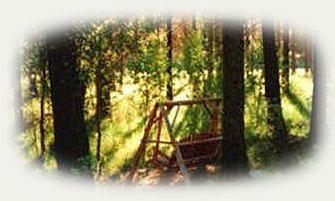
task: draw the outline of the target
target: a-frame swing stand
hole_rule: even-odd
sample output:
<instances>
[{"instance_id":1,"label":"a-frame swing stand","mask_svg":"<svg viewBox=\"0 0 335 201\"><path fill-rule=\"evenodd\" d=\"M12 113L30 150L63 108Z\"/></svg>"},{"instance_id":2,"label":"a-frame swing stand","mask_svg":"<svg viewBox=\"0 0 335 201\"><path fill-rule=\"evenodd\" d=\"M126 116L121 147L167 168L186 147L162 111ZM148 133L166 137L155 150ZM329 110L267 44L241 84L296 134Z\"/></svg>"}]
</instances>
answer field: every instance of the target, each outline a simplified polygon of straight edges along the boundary
<instances>
[{"instance_id":1,"label":"a-frame swing stand","mask_svg":"<svg viewBox=\"0 0 335 201\"><path fill-rule=\"evenodd\" d=\"M156 103L149 117L148 122L144 130L144 135L138 148L135 154L133 166L128 177L129 181L133 181L141 159L145 154L148 143L154 143L154 148L152 158L150 161L154 164L169 167L178 167L186 183L190 184L190 175L187 167L201 165L215 162L219 155L220 151L222 137L219 132L219 118L221 98L200 98L200 99L176 101L168 101L161 103ZM181 106L191 106L193 105L201 105L206 108L210 116L210 121L209 130L205 132L190 135L186 138L177 141L174 131L174 125ZM160 144L165 144L172 145L173 149L172 155L168 156L160 150ZM165 124L170 140L166 141L161 140L162 127ZM177 107L174 117L172 121L169 120L168 113L175 107ZM153 128L157 129L153 137L150 134Z\"/></svg>"}]
</instances>

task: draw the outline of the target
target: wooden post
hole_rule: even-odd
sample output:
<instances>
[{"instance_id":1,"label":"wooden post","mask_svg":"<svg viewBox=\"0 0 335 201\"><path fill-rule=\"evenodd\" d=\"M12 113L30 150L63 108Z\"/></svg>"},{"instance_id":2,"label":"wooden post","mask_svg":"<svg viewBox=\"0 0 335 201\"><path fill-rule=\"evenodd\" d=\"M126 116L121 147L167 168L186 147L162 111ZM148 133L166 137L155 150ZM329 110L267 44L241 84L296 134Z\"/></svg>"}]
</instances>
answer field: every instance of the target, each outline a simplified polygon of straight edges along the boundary
<instances>
[{"instance_id":1,"label":"wooden post","mask_svg":"<svg viewBox=\"0 0 335 201\"><path fill-rule=\"evenodd\" d=\"M168 119L167 113L165 108L163 107L165 106L161 106L160 108L164 117L167 128L170 138L172 142L172 144L176 151L176 156L178 167L179 165L180 170L183 175L185 179L185 183L188 185L191 185L190 175L189 174L186 167L184 162L182 156L179 145L177 143L174 137L173 133L173 129Z\"/></svg>"},{"instance_id":2,"label":"wooden post","mask_svg":"<svg viewBox=\"0 0 335 201\"><path fill-rule=\"evenodd\" d=\"M176 161L179 168L185 179L185 183L188 185L191 185L190 176L186 166L180 148L180 144L183 144L176 141L173 131L173 128L181 106L191 106L195 104L203 104L211 115L210 132L216 134L218 130L219 113L220 113L219 107L222 99L220 98L201 98L193 100L169 101L160 104L156 103L149 117L148 122L146 126L144 131L144 135L136 153L135 152L133 167L128 176L128 181L134 181L134 176L139 165L141 159L144 155L146 150L146 143L156 143L154 149L153 162L158 161L158 155L165 155L164 153L160 152L159 147L160 143L172 144L172 145L176 152ZM170 142L162 141L160 140L161 136L161 132L163 121L163 117L167 128L167 130L170 138ZM172 123L170 122L168 117L168 113L174 106L178 107L174 117ZM152 128L155 123L157 123L156 140L150 140L150 132ZM222 137L205 140L207 139L201 141L205 142L215 141L220 139ZM184 144L192 144L199 142L184 142ZM207 104L211 104L211 108L207 105Z\"/></svg>"},{"instance_id":3,"label":"wooden post","mask_svg":"<svg viewBox=\"0 0 335 201\"><path fill-rule=\"evenodd\" d=\"M171 126L173 128L177 117L179 112L180 106L179 104L177 107L177 110L173 119ZM172 109L172 108L171 107L171 109Z\"/></svg>"},{"instance_id":4,"label":"wooden post","mask_svg":"<svg viewBox=\"0 0 335 201\"><path fill-rule=\"evenodd\" d=\"M128 182L134 180L134 176L139 164L140 160L144 154L146 147L147 140L148 140L151 128L155 122L156 114L157 114L158 104L156 104L149 118L149 121L146 127L145 128L144 135L137 151L134 158L134 165L128 177Z\"/></svg>"},{"instance_id":5,"label":"wooden post","mask_svg":"<svg viewBox=\"0 0 335 201\"><path fill-rule=\"evenodd\" d=\"M156 145L154 150L153 159L155 161L157 161L158 151L159 151L160 137L161 133L162 121L163 120L162 116L162 112L160 112L158 119L158 123L156 142L157 140Z\"/></svg>"}]
</instances>

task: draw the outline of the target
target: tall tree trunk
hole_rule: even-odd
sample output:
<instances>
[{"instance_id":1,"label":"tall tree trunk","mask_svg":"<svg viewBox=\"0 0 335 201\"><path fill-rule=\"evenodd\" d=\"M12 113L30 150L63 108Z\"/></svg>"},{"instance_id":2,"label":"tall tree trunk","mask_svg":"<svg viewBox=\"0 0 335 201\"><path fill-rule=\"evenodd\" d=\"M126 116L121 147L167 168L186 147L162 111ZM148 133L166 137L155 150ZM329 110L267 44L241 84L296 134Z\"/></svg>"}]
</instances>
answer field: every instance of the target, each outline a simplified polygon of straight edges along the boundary
<instances>
[{"instance_id":1,"label":"tall tree trunk","mask_svg":"<svg viewBox=\"0 0 335 201\"><path fill-rule=\"evenodd\" d=\"M172 67L172 35L173 37L172 28L172 17L169 17L167 20L167 41L168 53L167 58L168 56L167 76L168 74L167 83L167 99L169 100L173 100L173 84Z\"/></svg>"},{"instance_id":2,"label":"tall tree trunk","mask_svg":"<svg viewBox=\"0 0 335 201\"><path fill-rule=\"evenodd\" d=\"M40 56L39 54L40 59L41 73L41 91L40 110L40 140L41 154L40 156L42 160L44 156L46 150L45 141L45 131L44 126L45 116L44 111L46 87L47 83L46 78L46 52L45 47L40 47Z\"/></svg>"},{"instance_id":3,"label":"tall tree trunk","mask_svg":"<svg viewBox=\"0 0 335 201\"><path fill-rule=\"evenodd\" d=\"M268 121L270 130L273 134L278 151L280 151L283 145L285 145L287 138L287 130L285 122L282 113L281 100L280 95L279 74L278 61L276 53L276 49L274 29L273 23L268 23L269 27L270 28L266 29L264 21L262 26L263 38L263 47L264 61L265 67L264 65L265 87L265 95L267 99L268 109Z\"/></svg>"},{"instance_id":4,"label":"tall tree trunk","mask_svg":"<svg viewBox=\"0 0 335 201\"><path fill-rule=\"evenodd\" d=\"M96 150L97 170L98 176L100 176L101 172L101 135L102 137L101 130L101 119L103 110L102 105L103 100L102 93L102 82L101 65L101 61L99 61L99 65L97 66L95 71L96 77L96 99L97 101L96 106L96 110L95 119L97 132L98 136L97 137Z\"/></svg>"},{"instance_id":5,"label":"tall tree trunk","mask_svg":"<svg viewBox=\"0 0 335 201\"><path fill-rule=\"evenodd\" d=\"M103 57L103 54L101 54L98 59L99 60L97 68L104 71L104 73L100 75L100 81L99 79L100 85L100 89L98 90L101 90L100 94L101 118L103 118L110 117L112 109L110 93L113 89L113 84L114 78L112 74L113 74L113 70L109 65L108 67Z\"/></svg>"},{"instance_id":6,"label":"tall tree trunk","mask_svg":"<svg viewBox=\"0 0 335 201\"><path fill-rule=\"evenodd\" d=\"M291 28L291 38L290 42L291 56L290 65L291 71L291 75L294 75L296 71L296 39L295 39L296 37L295 30L293 26Z\"/></svg>"},{"instance_id":7,"label":"tall tree trunk","mask_svg":"<svg viewBox=\"0 0 335 201\"><path fill-rule=\"evenodd\" d=\"M214 92L212 90L213 81L214 61L214 52L213 48L214 42L213 38L214 34L213 23L210 19L207 23L207 38L207 45L205 42L206 46L207 56L206 62L207 64L206 68L207 70L207 74L204 86L203 92L203 96L205 97L213 95Z\"/></svg>"},{"instance_id":8,"label":"tall tree trunk","mask_svg":"<svg viewBox=\"0 0 335 201\"><path fill-rule=\"evenodd\" d=\"M305 53L304 57L305 63L305 74L307 77L310 73L312 67L311 50L311 41L306 36L305 43L305 51L304 49Z\"/></svg>"},{"instance_id":9,"label":"tall tree trunk","mask_svg":"<svg viewBox=\"0 0 335 201\"><path fill-rule=\"evenodd\" d=\"M289 93L289 31L287 27L285 26L284 25L283 42L284 40L283 49L283 63L282 80L283 92L285 93Z\"/></svg>"},{"instance_id":10,"label":"tall tree trunk","mask_svg":"<svg viewBox=\"0 0 335 201\"><path fill-rule=\"evenodd\" d=\"M110 100L110 93L112 89L111 85L112 79L107 79L112 76L110 76L106 77L106 75L102 75L101 78L101 109L102 107L101 117L104 118L111 116L111 112L112 108ZM110 74L110 72L107 72L107 74Z\"/></svg>"},{"instance_id":11,"label":"tall tree trunk","mask_svg":"<svg viewBox=\"0 0 335 201\"><path fill-rule=\"evenodd\" d=\"M69 171L73 168L77 168L80 163L79 159L88 155L89 145L87 133L84 122L84 115L83 111L84 101L84 95L86 87L82 80L80 78L80 70L77 63L76 53L76 47L73 38L75 34L67 31L58 35L49 36L47 39L47 57L51 87L51 95L54 124L55 146L56 157L58 169L65 171Z\"/></svg>"},{"instance_id":12,"label":"tall tree trunk","mask_svg":"<svg viewBox=\"0 0 335 201\"><path fill-rule=\"evenodd\" d=\"M243 24L241 20L240 22L232 24L231 22L224 23L224 27L223 42L224 42L223 49L224 53L223 86L224 97L223 101L223 120L222 124L223 126L222 133L223 137L222 152L222 168L223 174L229 176L234 175L241 176L247 174L248 170L248 159L246 153L246 147L244 137L244 103L245 99L244 82L244 51Z\"/></svg>"}]
</instances>

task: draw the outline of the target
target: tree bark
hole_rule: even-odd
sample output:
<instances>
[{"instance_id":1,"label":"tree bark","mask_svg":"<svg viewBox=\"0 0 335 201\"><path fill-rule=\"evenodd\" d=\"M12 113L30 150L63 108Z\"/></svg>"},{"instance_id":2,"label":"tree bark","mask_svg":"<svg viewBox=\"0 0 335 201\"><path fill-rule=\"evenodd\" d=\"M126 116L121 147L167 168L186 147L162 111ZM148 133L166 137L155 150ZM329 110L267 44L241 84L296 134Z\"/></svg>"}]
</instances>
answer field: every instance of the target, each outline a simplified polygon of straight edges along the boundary
<instances>
[{"instance_id":1,"label":"tree bark","mask_svg":"<svg viewBox=\"0 0 335 201\"><path fill-rule=\"evenodd\" d=\"M294 28L293 27L292 25L291 32L290 48L291 50L291 58L290 65L291 71L291 75L294 75L296 71L296 44L295 44L296 42L295 37L296 37Z\"/></svg>"},{"instance_id":2,"label":"tree bark","mask_svg":"<svg viewBox=\"0 0 335 201\"><path fill-rule=\"evenodd\" d=\"M74 41L74 34L68 31L63 32L58 35L50 35L47 39L47 58L50 77L51 89L51 95L54 124L55 146L55 152L58 168L64 171L68 171L79 166L81 162L77 160L88 155L89 145L87 133L84 122L83 105L84 107L84 95L86 87L83 81L80 77L80 70L77 63L76 52L76 47Z\"/></svg>"},{"instance_id":3,"label":"tree bark","mask_svg":"<svg viewBox=\"0 0 335 201\"><path fill-rule=\"evenodd\" d=\"M43 158L45 154L46 149L45 142L45 131L44 124L45 118L44 113L45 97L47 81L46 80L46 56L45 47L40 47L40 53L39 58L40 56L41 75L41 91L40 110L40 141L41 153L40 157Z\"/></svg>"},{"instance_id":4,"label":"tree bark","mask_svg":"<svg viewBox=\"0 0 335 201\"><path fill-rule=\"evenodd\" d=\"M223 90L224 94L223 105L223 120L222 124L223 126L222 133L223 137L222 156L222 170L224 175L233 176L235 175L240 176L247 174L248 170L248 159L246 153L246 149L244 137L244 103L245 99L244 82L244 49L243 26L242 21L232 23L230 22L224 23L223 44L224 57L223 82Z\"/></svg>"},{"instance_id":5,"label":"tree bark","mask_svg":"<svg viewBox=\"0 0 335 201\"><path fill-rule=\"evenodd\" d=\"M101 65L98 65L96 68L96 73L95 71L96 77L96 97L97 101L96 108L96 112L95 116L96 126L98 136L97 137L96 151L97 169L98 175L100 175L101 171L100 165L101 159L101 135L102 137L101 130L101 119L103 111L102 104L103 100L102 93L102 78L101 71L100 67ZM99 61L99 64L101 63L101 61Z\"/></svg>"},{"instance_id":6,"label":"tree bark","mask_svg":"<svg viewBox=\"0 0 335 201\"><path fill-rule=\"evenodd\" d=\"M284 40L283 49L283 65L282 78L283 92L285 93L289 93L289 31L287 27L285 26L284 25L283 42Z\"/></svg>"},{"instance_id":7,"label":"tree bark","mask_svg":"<svg viewBox=\"0 0 335 201\"><path fill-rule=\"evenodd\" d=\"M264 61L265 67L264 65L265 87L265 95L267 99L268 109L268 123L270 128L270 132L273 133L274 138L278 149L277 148L278 152L286 142L287 136L287 130L284 119L282 113L281 100L280 96L279 73L278 61L276 51L275 36L273 23L269 23L269 29L265 28L265 24L264 21L262 26L263 38L263 47Z\"/></svg>"},{"instance_id":8,"label":"tree bark","mask_svg":"<svg viewBox=\"0 0 335 201\"><path fill-rule=\"evenodd\" d=\"M305 53L304 57L305 63L305 75L308 76L310 74L312 66L311 49L311 41L306 36L305 43Z\"/></svg>"},{"instance_id":9,"label":"tree bark","mask_svg":"<svg viewBox=\"0 0 335 201\"><path fill-rule=\"evenodd\" d=\"M166 71L168 76L167 85L167 99L169 100L173 100L173 84L172 67L172 30L172 17L169 17L167 20L167 41L168 53L167 58L168 56L168 62L167 71Z\"/></svg>"}]
</instances>

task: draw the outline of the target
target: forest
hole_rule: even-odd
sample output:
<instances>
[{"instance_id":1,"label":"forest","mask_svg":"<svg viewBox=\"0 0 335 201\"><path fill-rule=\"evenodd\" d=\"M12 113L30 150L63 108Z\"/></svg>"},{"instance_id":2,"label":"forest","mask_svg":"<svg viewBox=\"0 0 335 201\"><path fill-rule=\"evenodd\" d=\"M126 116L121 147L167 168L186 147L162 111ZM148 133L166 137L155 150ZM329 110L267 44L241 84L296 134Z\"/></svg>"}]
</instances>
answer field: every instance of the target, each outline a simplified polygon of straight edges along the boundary
<instances>
[{"instance_id":1,"label":"forest","mask_svg":"<svg viewBox=\"0 0 335 201\"><path fill-rule=\"evenodd\" d=\"M133 184L141 186L198 184L229 181L242 178L256 179L263 176L269 176L278 170L294 166L303 166L316 139L312 117L315 112L314 102L316 60L315 45L311 37L296 25L279 19L264 19L260 17L249 17L233 20L212 17L175 15L171 16L156 15L146 16L114 17L77 22L63 29L35 33L30 39L23 42L20 51L20 71L17 86L17 120L20 130L17 139L23 159L40 171L50 174L61 172L70 177L80 177L87 178L95 183Z\"/></svg>"}]
</instances>

